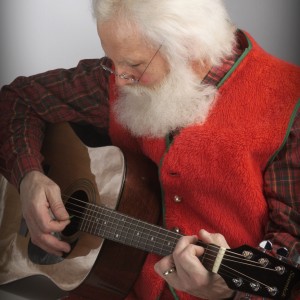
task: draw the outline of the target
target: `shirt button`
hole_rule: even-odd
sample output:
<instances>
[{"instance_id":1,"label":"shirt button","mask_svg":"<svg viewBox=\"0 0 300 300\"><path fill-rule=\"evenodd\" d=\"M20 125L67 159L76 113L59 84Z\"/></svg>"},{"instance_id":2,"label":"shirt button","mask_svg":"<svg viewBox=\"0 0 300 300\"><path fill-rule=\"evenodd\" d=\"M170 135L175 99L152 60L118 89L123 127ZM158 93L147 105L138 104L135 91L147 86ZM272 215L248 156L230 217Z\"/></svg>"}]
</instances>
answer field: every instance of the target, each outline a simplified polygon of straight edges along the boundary
<instances>
[{"instance_id":1,"label":"shirt button","mask_svg":"<svg viewBox=\"0 0 300 300\"><path fill-rule=\"evenodd\" d=\"M174 227L173 229L172 227L172 231L178 233L180 233L180 229L178 227Z\"/></svg>"},{"instance_id":2,"label":"shirt button","mask_svg":"<svg viewBox=\"0 0 300 300\"><path fill-rule=\"evenodd\" d=\"M174 197L174 201L175 203L179 203L183 200L182 199L180 196L176 195Z\"/></svg>"}]
</instances>

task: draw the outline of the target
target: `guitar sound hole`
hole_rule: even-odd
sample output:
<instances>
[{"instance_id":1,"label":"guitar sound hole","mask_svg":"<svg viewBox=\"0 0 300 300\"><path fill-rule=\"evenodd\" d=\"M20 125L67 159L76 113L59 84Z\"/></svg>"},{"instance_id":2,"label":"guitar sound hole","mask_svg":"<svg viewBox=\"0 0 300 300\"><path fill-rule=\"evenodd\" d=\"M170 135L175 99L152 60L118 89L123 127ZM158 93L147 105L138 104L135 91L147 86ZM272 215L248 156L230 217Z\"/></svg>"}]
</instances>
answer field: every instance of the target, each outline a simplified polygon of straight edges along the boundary
<instances>
[{"instance_id":1,"label":"guitar sound hole","mask_svg":"<svg viewBox=\"0 0 300 300\"><path fill-rule=\"evenodd\" d=\"M72 194L65 204L65 206L70 216L71 220L70 224L64 229L62 233L63 239L68 241L71 238L79 232L82 221L84 218L84 216L88 202L88 197L87 195L84 191L80 190Z\"/></svg>"}]
</instances>

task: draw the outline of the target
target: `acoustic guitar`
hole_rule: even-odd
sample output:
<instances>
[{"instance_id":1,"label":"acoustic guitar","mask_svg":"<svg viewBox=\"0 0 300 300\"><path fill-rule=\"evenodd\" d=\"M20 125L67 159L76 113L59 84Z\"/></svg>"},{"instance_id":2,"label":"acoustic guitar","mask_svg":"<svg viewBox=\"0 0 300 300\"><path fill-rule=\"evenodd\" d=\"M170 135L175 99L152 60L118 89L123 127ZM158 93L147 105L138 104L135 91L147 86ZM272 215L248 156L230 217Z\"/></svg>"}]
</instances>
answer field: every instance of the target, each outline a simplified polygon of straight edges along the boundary
<instances>
[{"instance_id":1,"label":"acoustic guitar","mask_svg":"<svg viewBox=\"0 0 300 300\"><path fill-rule=\"evenodd\" d=\"M118 148L113 146L97 147L87 146L77 135L67 122L49 127L43 147L45 173L60 186L65 205L71 217L71 223L58 237L71 243L72 251L63 258L51 255L32 244L21 215L18 192L7 183L0 196L3 204L0 237L0 285L33 275L42 275L47 277L60 288L84 299L108 299L112 300L123 299L128 294L138 275L148 252L163 256L171 254L181 234L165 229L158 225L160 214L160 190L156 166L146 158L136 154L124 153ZM283 258L277 258L246 245L233 249L228 249L199 241L197 243L205 249L204 255L199 258L207 270L220 275L231 289L275 299L295 299L299 294L300 270L290 264Z\"/></svg>"}]
</instances>

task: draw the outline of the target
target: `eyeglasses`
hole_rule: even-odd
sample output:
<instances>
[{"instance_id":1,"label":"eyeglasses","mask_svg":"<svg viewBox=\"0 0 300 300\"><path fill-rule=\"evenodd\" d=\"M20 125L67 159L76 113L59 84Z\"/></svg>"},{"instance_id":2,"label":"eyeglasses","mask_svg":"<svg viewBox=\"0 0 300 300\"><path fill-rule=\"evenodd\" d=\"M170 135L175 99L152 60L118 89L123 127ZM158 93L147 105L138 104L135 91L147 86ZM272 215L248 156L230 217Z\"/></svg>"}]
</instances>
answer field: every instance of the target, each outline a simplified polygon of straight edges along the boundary
<instances>
[{"instance_id":1,"label":"eyeglasses","mask_svg":"<svg viewBox=\"0 0 300 300\"><path fill-rule=\"evenodd\" d=\"M108 66L103 63L101 63L101 67L106 71L107 71L111 74L113 74L118 77L122 79L124 79L136 84L136 83L140 83L139 82L146 71L157 54L160 50L162 46L162 44L161 44L154 54L144 70L138 78L137 79L134 75L128 74L125 72L121 74L118 73Z\"/></svg>"}]
</instances>

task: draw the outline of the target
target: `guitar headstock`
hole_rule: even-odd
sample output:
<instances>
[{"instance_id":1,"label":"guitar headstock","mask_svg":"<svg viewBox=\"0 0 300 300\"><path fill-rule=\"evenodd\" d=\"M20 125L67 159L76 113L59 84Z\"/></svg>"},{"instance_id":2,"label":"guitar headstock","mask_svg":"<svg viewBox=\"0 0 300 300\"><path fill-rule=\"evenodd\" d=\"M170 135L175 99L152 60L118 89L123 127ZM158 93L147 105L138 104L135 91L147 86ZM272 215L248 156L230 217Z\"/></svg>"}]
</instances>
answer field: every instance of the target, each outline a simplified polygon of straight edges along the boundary
<instances>
[{"instance_id":1,"label":"guitar headstock","mask_svg":"<svg viewBox=\"0 0 300 300\"><path fill-rule=\"evenodd\" d=\"M276 258L256 249L246 245L233 249L227 249L224 255L217 274L221 275L231 289L245 292L250 294L254 294L269 298L278 299L295 299L300 296L300 292L299 288L300 282L300 270L281 259Z\"/></svg>"}]
</instances>

